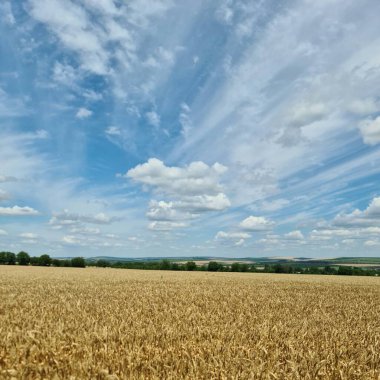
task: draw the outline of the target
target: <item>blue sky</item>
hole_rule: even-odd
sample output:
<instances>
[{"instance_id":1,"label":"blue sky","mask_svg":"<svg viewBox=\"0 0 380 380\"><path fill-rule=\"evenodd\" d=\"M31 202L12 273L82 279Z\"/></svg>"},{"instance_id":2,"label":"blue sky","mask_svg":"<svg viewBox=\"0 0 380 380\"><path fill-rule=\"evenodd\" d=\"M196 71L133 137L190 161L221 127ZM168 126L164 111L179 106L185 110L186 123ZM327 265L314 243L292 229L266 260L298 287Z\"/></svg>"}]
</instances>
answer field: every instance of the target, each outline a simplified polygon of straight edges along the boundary
<instances>
[{"instance_id":1,"label":"blue sky","mask_svg":"<svg viewBox=\"0 0 380 380\"><path fill-rule=\"evenodd\" d=\"M262 1L258 0L192 1L152 0L39 0L3 1L0 7L0 250L25 250L33 254L47 253L53 256L232 256L296 256L321 257L378 255L380 244L380 31L378 19L380 4L377 0Z\"/></svg>"}]
</instances>

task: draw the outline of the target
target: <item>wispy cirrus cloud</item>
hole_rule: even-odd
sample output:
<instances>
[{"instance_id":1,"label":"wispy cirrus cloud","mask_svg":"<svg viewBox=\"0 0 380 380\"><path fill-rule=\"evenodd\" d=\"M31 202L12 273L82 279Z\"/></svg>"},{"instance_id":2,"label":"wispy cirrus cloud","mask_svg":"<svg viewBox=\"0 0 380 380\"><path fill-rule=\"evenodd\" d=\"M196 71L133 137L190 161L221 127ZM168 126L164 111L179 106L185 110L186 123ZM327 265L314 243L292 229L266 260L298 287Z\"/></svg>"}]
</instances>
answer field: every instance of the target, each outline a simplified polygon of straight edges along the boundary
<instances>
[{"instance_id":1,"label":"wispy cirrus cloud","mask_svg":"<svg viewBox=\"0 0 380 380\"><path fill-rule=\"evenodd\" d=\"M39 215L38 211L30 207L26 206L21 207L16 205L17 206L7 207L0 207L0 216L32 216Z\"/></svg>"},{"instance_id":2,"label":"wispy cirrus cloud","mask_svg":"<svg viewBox=\"0 0 380 380\"><path fill-rule=\"evenodd\" d=\"M0 204L1 210L2 248L8 243L21 250L23 243L33 251L40 245L48 252L91 255L107 247L111 254L149 255L190 253L215 254L217 248L225 255L251 255L258 252L305 255L306 249L314 255L373 254L378 246L378 219L374 211L379 194L380 154L378 123L380 112L380 36L378 26L379 3L374 0L348 0L280 2L272 1L208 1L134 0L127 2L111 0L24 0L20 2L3 1L0 6L0 35L6 38L0 63ZM20 238L23 233L35 233L39 238ZM39 217L20 217L35 210Z\"/></svg>"}]
</instances>

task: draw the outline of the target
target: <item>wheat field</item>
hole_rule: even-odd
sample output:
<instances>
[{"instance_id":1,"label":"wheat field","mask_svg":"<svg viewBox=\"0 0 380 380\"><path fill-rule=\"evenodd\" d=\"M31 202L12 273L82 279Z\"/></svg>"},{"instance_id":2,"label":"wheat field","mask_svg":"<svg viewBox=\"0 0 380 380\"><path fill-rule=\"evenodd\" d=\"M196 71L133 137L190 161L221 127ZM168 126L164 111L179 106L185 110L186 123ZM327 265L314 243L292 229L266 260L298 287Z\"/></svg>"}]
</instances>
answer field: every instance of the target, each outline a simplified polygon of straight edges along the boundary
<instances>
[{"instance_id":1,"label":"wheat field","mask_svg":"<svg viewBox=\"0 0 380 380\"><path fill-rule=\"evenodd\" d=\"M84 269L1 266L0 274L0 378L5 379L306 379L380 379L380 278L325 276L145 271L88 268Z\"/></svg>"}]
</instances>

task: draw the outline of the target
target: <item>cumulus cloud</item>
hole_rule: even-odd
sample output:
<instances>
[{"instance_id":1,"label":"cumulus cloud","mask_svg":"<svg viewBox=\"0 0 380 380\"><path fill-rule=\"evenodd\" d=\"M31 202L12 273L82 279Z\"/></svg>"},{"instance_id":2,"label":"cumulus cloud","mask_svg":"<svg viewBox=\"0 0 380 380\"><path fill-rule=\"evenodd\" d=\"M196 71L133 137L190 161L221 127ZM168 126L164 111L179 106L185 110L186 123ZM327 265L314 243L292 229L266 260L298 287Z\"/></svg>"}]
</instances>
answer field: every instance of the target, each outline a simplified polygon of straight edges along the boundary
<instances>
[{"instance_id":1,"label":"cumulus cloud","mask_svg":"<svg viewBox=\"0 0 380 380\"><path fill-rule=\"evenodd\" d=\"M373 119L369 119L362 121L359 125L359 127L364 143L370 145L376 145L380 143L380 116L376 117L378 118Z\"/></svg>"},{"instance_id":2,"label":"cumulus cloud","mask_svg":"<svg viewBox=\"0 0 380 380\"><path fill-rule=\"evenodd\" d=\"M39 215L38 211L28 206L22 207L15 205L17 206L9 207L0 207L0 216L32 216Z\"/></svg>"},{"instance_id":3,"label":"cumulus cloud","mask_svg":"<svg viewBox=\"0 0 380 380\"><path fill-rule=\"evenodd\" d=\"M339 214L335 217L333 221L333 225L337 226L350 227L374 227L380 224L380 197L375 197L370 203L368 207L363 211L356 209L351 213L347 214L343 213Z\"/></svg>"},{"instance_id":4,"label":"cumulus cloud","mask_svg":"<svg viewBox=\"0 0 380 380\"><path fill-rule=\"evenodd\" d=\"M203 213L215 211L222 211L229 207L231 204L228 198L222 191L222 187L219 181L221 176L227 169L219 163L209 166L202 162L194 162L184 167L168 167L160 160L153 158L147 162L129 170L124 177L132 179L135 182L140 183L159 194L171 198L171 201L161 201L151 200L147 214L148 218L156 222L150 223L150 229L164 230L179 227L175 224L166 223L169 221L188 220L198 217Z\"/></svg>"},{"instance_id":5,"label":"cumulus cloud","mask_svg":"<svg viewBox=\"0 0 380 380\"><path fill-rule=\"evenodd\" d=\"M295 240L303 240L304 238L304 236L300 230L294 230L296 231L292 231L288 233L287 233L284 235L286 239Z\"/></svg>"},{"instance_id":6,"label":"cumulus cloud","mask_svg":"<svg viewBox=\"0 0 380 380\"><path fill-rule=\"evenodd\" d=\"M147 216L150 220L163 221L171 221L189 219L193 216L187 213L184 213L176 209L175 202L170 202L151 200L149 206L148 213L147 211Z\"/></svg>"},{"instance_id":7,"label":"cumulus cloud","mask_svg":"<svg viewBox=\"0 0 380 380\"><path fill-rule=\"evenodd\" d=\"M134 168L130 169L124 177L130 178L136 182L153 187L159 191L171 195L193 195L216 194L221 192L222 188L219 182L219 177L228 169L219 163L209 166L201 161L193 162L184 168L178 167L168 167L161 161L155 158L151 158L146 163L138 165Z\"/></svg>"},{"instance_id":8,"label":"cumulus cloud","mask_svg":"<svg viewBox=\"0 0 380 380\"><path fill-rule=\"evenodd\" d=\"M364 246L369 247L375 247L380 246L380 241L378 240L368 240L364 242Z\"/></svg>"},{"instance_id":9,"label":"cumulus cloud","mask_svg":"<svg viewBox=\"0 0 380 380\"><path fill-rule=\"evenodd\" d=\"M330 240L339 237L351 237L355 235L357 235L356 231L352 231L345 229L339 229L331 227L332 228L319 229L315 229L311 231L310 235L310 239L315 241L324 240Z\"/></svg>"},{"instance_id":10,"label":"cumulus cloud","mask_svg":"<svg viewBox=\"0 0 380 380\"><path fill-rule=\"evenodd\" d=\"M264 217L258 216L249 216L241 222L239 226L243 229L251 231L266 231L272 229L275 223L269 220Z\"/></svg>"},{"instance_id":11,"label":"cumulus cloud","mask_svg":"<svg viewBox=\"0 0 380 380\"><path fill-rule=\"evenodd\" d=\"M314 243L326 241L334 242L339 241L346 245L352 245L356 242L361 241L377 241L380 234L380 197L374 197L365 210L356 209L350 213L339 213L336 217L332 219L330 223L326 222L320 223L320 226L316 229L312 230L309 235L309 240ZM363 245L369 246L371 243Z\"/></svg>"},{"instance_id":12,"label":"cumulus cloud","mask_svg":"<svg viewBox=\"0 0 380 380\"><path fill-rule=\"evenodd\" d=\"M189 211L193 213L198 213L210 211L222 211L228 208L231 204L227 196L223 193L219 193L215 195L199 195L183 197L181 201L175 202L173 203L177 208Z\"/></svg>"},{"instance_id":13,"label":"cumulus cloud","mask_svg":"<svg viewBox=\"0 0 380 380\"><path fill-rule=\"evenodd\" d=\"M82 108L79 108L76 114L76 117L79 119L84 119L90 117L93 113L92 111L86 108L80 107Z\"/></svg>"},{"instance_id":14,"label":"cumulus cloud","mask_svg":"<svg viewBox=\"0 0 380 380\"><path fill-rule=\"evenodd\" d=\"M80 239L79 239L74 236L70 235L67 235L62 238L62 242L63 242L70 245L79 245L81 243Z\"/></svg>"},{"instance_id":15,"label":"cumulus cloud","mask_svg":"<svg viewBox=\"0 0 380 380\"><path fill-rule=\"evenodd\" d=\"M220 240L231 239L235 240L246 239L250 238L252 236L248 233L244 232L229 232L219 231L215 236L215 240Z\"/></svg>"},{"instance_id":16,"label":"cumulus cloud","mask_svg":"<svg viewBox=\"0 0 380 380\"><path fill-rule=\"evenodd\" d=\"M61 213L55 213L51 219L50 218L49 224L53 226L73 226L79 223L102 224L109 224L115 221L117 218L109 216L103 213L99 213L94 215L86 215L71 213L67 210L65 210Z\"/></svg>"}]
</instances>

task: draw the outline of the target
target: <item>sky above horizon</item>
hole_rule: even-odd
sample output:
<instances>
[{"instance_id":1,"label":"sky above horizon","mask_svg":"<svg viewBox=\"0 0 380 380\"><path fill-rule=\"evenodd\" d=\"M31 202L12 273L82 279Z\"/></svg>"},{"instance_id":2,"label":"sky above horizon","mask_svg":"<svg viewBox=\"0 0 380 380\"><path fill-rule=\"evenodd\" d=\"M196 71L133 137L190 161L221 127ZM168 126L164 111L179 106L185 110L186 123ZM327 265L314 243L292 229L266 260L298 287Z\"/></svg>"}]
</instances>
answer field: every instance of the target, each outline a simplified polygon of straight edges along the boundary
<instances>
[{"instance_id":1,"label":"sky above horizon","mask_svg":"<svg viewBox=\"0 0 380 380\"><path fill-rule=\"evenodd\" d=\"M130 0L3 0L0 4L0 250L26 251L34 255L147 257L162 256L218 256L241 257L282 256L326 257L380 255L380 2L376 0L228 0L218 1Z\"/></svg>"}]
</instances>

